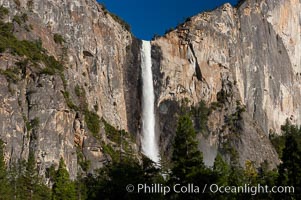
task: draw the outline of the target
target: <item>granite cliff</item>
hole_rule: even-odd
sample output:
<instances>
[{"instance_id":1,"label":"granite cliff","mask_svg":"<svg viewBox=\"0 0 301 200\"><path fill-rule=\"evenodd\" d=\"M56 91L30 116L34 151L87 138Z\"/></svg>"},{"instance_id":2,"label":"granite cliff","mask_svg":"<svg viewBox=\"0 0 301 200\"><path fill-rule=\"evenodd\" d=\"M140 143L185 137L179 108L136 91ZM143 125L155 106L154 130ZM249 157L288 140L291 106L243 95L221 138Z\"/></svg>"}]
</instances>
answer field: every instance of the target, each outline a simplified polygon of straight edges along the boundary
<instances>
[{"instance_id":1,"label":"granite cliff","mask_svg":"<svg viewBox=\"0 0 301 200\"><path fill-rule=\"evenodd\" d=\"M169 117L178 110L178 105L174 102L179 102L186 97L192 105L196 105L201 100L205 100L209 106L217 107L209 117L208 126L208 135L204 138L203 151L208 164L213 164L215 155L211 153L222 150L230 142L237 149L242 159L241 164L247 159L261 162L266 159L277 164L277 157L268 140L268 134L273 133L281 133L280 127L288 118L292 123L300 124L300 75L301 65L299 55L300 41L300 20L299 16L300 2L291 0L286 1L276 0L269 0L265 1L244 1L238 8L234 8L230 4L226 4L211 12L206 12L190 18L184 23L166 35L153 41L154 51L160 52L158 56L154 56L155 67L157 71L157 102L162 138L169 138L172 134L175 123L171 125ZM245 110L239 120L234 119L235 128L238 133L235 137L231 129L233 118L242 105ZM162 146L168 149L170 145L169 140L162 140Z\"/></svg>"},{"instance_id":2,"label":"granite cliff","mask_svg":"<svg viewBox=\"0 0 301 200\"><path fill-rule=\"evenodd\" d=\"M122 133L124 142L122 152L139 156L141 116L141 88L140 53L141 41L137 39L129 32L127 24L108 11L94 0L46 0L0 0L0 5L9 10L8 14L3 17L2 22L11 23L13 33L18 41L30 41L41 47L43 59L37 60L28 53L14 53L13 48L4 48L0 55L0 127L0 135L6 146L6 160L8 165L28 157L29 151L34 151L41 175L52 165L57 165L61 156L64 158L71 177L75 178L79 170L83 170L84 164L89 161L88 172L98 168L114 159L114 149L120 148L115 136ZM297 124L301 124L300 94L301 84L301 59L298 52L301 47L300 24L301 3L297 0L269 0L247 1L236 7L226 4L215 10L192 17L172 31L161 37L156 37L152 42L152 59L156 101L157 127L161 150L166 157L170 155L178 115L182 105L196 106L203 100L210 110L205 130L199 134L200 146L207 164L211 165L217 152L221 152L228 159L231 149L236 149L240 157L241 165L247 160L253 160L257 165L267 159L273 167L278 163L278 157L268 138L270 132L280 133L280 126L287 118ZM63 67L54 69L47 62L51 59L61 63Z\"/></svg>"}]
</instances>

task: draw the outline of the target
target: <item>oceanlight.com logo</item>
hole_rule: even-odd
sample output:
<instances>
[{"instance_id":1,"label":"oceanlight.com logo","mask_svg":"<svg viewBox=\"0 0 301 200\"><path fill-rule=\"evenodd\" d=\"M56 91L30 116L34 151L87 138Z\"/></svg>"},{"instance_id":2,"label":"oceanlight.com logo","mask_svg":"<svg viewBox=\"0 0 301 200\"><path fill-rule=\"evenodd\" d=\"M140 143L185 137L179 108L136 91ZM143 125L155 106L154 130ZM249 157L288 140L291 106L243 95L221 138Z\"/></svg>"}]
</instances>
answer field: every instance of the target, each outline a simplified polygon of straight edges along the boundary
<instances>
[{"instance_id":1,"label":"oceanlight.com logo","mask_svg":"<svg viewBox=\"0 0 301 200\"><path fill-rule=\"evenodd\" d=\"M242 193L254 195L261 194L273 193L276 194L286 194L293 193L295 192L295 188L292 186L275 186L271 187L267 186L268 185L263 186L259 184L256 186L251 186L248 184L246 184L242 186L219 186L216 184L212 184L209 189L211 193L219 193L223 194L238 193Z\"/></svg>"},{"instance_id":2,"label":"oceanlight.com logo","mask_svg":"<svg viewBox=\"0 0 301 200\"><path fill-rule=\"evenodd\" d=\"M202 194L210 192L214 194L218 193L223 194L231 194L238 193L255 195L260 194L266 194L270 193L279 194L291 194L295 192L295 188L292 186L271 186L263 185L265 186L259 184L255 186L252 186L248 184L244 184L243 186L220 186L216 184L210 184L212 185L205 184L204 186L200 187L196 185L192 184L183 185L179 184L175 184L174 186L168 186L161 184L138 184L135 186L131 184L126 186L126 191L130 193L147 194L161 194L165 195L169 193L190 194Z\"/></svg>"}]
</instances>

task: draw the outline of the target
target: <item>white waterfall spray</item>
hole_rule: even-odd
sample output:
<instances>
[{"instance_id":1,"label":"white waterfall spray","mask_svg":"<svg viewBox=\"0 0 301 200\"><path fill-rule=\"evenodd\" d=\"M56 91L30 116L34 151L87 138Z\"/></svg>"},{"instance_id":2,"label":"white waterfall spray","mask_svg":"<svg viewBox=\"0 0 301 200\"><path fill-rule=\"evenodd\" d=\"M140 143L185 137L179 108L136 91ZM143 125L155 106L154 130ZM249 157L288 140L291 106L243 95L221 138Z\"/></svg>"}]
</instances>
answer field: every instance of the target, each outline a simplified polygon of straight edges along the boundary
<instances>
[{"instance_id":1,"label":"white waterfall spray","mask_svg":"<svg viewBox=\"0 0 301 200\"><path fill-rule=\"evenodd\" d=\"M151 55L151 45L149 41L142 41L141 58L141 64L142 74L143 86L142 109L142 121L143 125L142 130L142 152L152 160L157 163L159 160L159 153L158 146L155 133L155 123L154 100L154 93L153 80L152 71L151 66L152 68Z\"/></svg>"}]
</instances>

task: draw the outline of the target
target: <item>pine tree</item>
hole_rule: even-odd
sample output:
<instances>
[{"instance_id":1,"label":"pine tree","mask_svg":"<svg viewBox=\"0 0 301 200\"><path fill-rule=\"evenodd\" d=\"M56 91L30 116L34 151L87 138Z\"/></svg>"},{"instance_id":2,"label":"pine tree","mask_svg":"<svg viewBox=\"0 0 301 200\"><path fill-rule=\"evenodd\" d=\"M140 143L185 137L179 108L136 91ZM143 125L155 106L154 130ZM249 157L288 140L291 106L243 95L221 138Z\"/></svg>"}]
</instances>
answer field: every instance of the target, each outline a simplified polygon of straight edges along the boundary
<instances>
[{"instance_id":1,"label":"pine tree","mask_svg":"<svg viewBox=\"0 0 301 200\"><path fill-rule=\"evenodd\" d=\"M301 192L300 187L301 189L301 154L300 145L295 138L297 133L300 136L297 132L297 130L293 127L289 128L291 129L287 129L285 143L285 148L283 149L282 158L281 157L282 162L279 167L279 175L278 182L282 185L287 185L294 186L297 191L294 192L297 194Z\"/></svg>"},{"instance_id":2,"label":"pine tree","mask_svg":"<svg viewBox=\"0 0 301 200\"><path fill-rule=\"evenodd\" d=\"M276 169L270 170L269 164L267 160L265 160L260 166L258 170L257 184L259 184L263 186L265 185L272 186L277 185L276 182L278 174ZM273 196L274 195L278 196L280 194L262 193L261 194L257 194L258 199L274 199Z\"/></svg>"},{"instance_id":3,"label":"pine tree","mask_svg":"<svg viewBox=\"0 0 301 200\"><path fill-rule=\"evenodd\" d=\"M228 181L230 173L230 166L225 162L220 154L216 154L218 155L216 156L213 168L213 172L218 178L216 184L220 185L220 186L224 185L224 186L228 185Z\"/></svg>"},{"instance_id":4,"label":"pine tree","mask_svg":"<svg viewBox=\"0 0 301 200\"><path fill-rule=\"evenodd\" d=\"M36 200L45 200L50 199L51 195L50 193L50 189L45 185L43 183L41 179L38 174L38 171L36 166L36 162L33 151L30 151L27 163L26 164L26 170L23 177L24 182L26 190L25 189L24 194L26 194L27 199L31 200L35 199Z\"/></svg>"},{"instance_id":5,"label":"pine tree","mask_svg":"<svg viewBox=\"0 0 301 200\"><path fill-rule=\"evenodd\" d=\"M202 100L198 105L197 107L192 107L190 112L191 112L194 117L195 125L195 129L198 131L202 133L206 133L207 129L207 127L208 117L210 113L210 109L206 106L206 104L204 100Z\"/></svg>"},{"instance_id":6,"label":"pine tree","mask_svg":"<svg viewBox=\"0 0 301 200\"><path fill-rule=\"evenodd\" d=\"M28 160L26 164L25 171L20 178L19 182L23 185L24 191L22 191L22 192L24 199L32 200L34 195L34 191L38 184L38 177L35 165L37 165L36 164L33 152L31 151L29 154Z\"/></svg>"},{"instance_id":7,"label":"pine tree","mask_svg":"<svg viewBox=\"0 0 301 200\"><path fill-rule=\"evenodd\" d=\"M10 165L9 174L9 179L12 191L12 195L14 200L20 199L19 196L19 192L20 194L19 189L18 172L18 168L17 163L12 163L11 167Z\"/></svg>"},{"instance_id":8,"label":"pine tree","mask_svg":"<svg viewBox=\"0 0 301 200\"><path fill-rule=\"evenodd\" d=\"M4 147L3 142L4 141L0 140L0 200L7 200L11 199L11 189L9 184L7 168L6 167L4 159Z\"/></svg>"},{"instance_id":9,"label":"pine tree","mask_svg":"<svg viewBox=\"0 0 301 200\"><path fill-rule=\"evenodd\" d=\"M18 163L17 166L13 166L11 170L11 184L14 190L14 199L29 200L44 200L51 199L51 195L50 190L47 186L43 184L42 179L39 177L38 172L36 165L36 161L34 155L32 151L31 152L30 150L29 155L27 162L23 161Z\"/></svg>"},{"instance_id":10,"label":"pine tree","mask_svg":"<svg viewBox=\"0 0 301 200\"><path fill-rule=\"evenodd\" d=\"M285 138L285 147L283 150L282 155L282 159L281 157L282 162L279 167L279 171L278 184L281 185L285 185L294 186L295 188L295 196L294 198L298 199L301 197L300 192L301 194L301 141L300 143L301 137L301 129L299 129L295 126L291 125L287 123L286 125L282 127L283 132L284 130Z\"/></svg>"},{"instance_id":11,"label":"pine tree","mask_svg":"<svg viewBox=\"0 0 301 200\"><path fill-rule=\"evenodd\" d=\"M75 182L76 192L77 200L83 200L88 199L87 194L88 196L88 185L85 184L85 180L82 173L78 173L78 174L77 178Z\"/></svg>"},{"instance_id":12,"label":"pine tree","mask_svg":"<svg viewBox=\"0 0 301 200\"><path fill-rule=\"evenodd\" d=\"M230 166L223 160L222 156L218 153L215 159L213 167L213 173L216 178L216 181L212 182L220 186L225 186L229 185L228 180L229 182L230 170ZM221 200L228 199L232 199L228 197L231 195L226 195L219 193L212 193L210 199Z\"/></svg>"},{"instance_id":13,"label":"pine tree","mask_svg":"<svg viewBox=\"0 0 301 200\"><path fill-rule=\"evenodd\" d=\"M179 118L173 147L172 162L171 177L169 181L170 186L172 187L176 184L181 184L183 185L193 183L201 188L206 184L212 183L216 181L216 179L211 170L205 167L202 154L198 149L198 142L196 138L196 133L193 126L192 120L188 114L185 114ZM200 197L193 194L169 194L171 199L183 199L181 198L190 199L199 199ZM211 196L208 192L202 195L202 198L207 199Z\"/></svg>"},{"instance_id":14,"label":"pine tree","mask_svg":"<svg viewBox=\"0 0 301 200\"><path fill-rule=\"evenodd\" d=\"M56 176L54 182L53 188L53 192L52 196L53 200L75 200L76 198L76 194L75 187L74 183L70 180L68 170L67 172L66 167L63 158L61 158L59 164L58 171L57 169Z\"/></svg>"},{"instance_id":15,"label":"pine tree","mask_svg":"<svg viewBox=\"0 0 301 200\"><path fill-rule=\"evenodd\" d=\"M258 175L257 170L255 167L253 162L249 160L246 160L245 163L245 168L244 173L247 183L251 185L256 185L257 183L257 179Z\"/></svg>"},{"instance_id":16,"label":"pine tree","mask_svg":"<svg viewBox=\"0 0 301 200\"><path fill-rule=\"evenodd\" d=\"M276 181L278 174L276 169L270 170L269 164L267 160L265 160L260 166L258 170L258 183L260 183L262 185L276 185Z\"/></svg>"},{"instance_id":17,"label":"pine tree","mask_svg":"<svg viewBox=\"0 0 301 200\"><path fill-rule=\"evenodd\" d=\"M174 144L174 150L172 156L173 165L172 172L172 176L181 182L186 182L192 180L198 174L202 172L206 168L203 162L203 158L201 153L198 149L198 143L196 139L196 133L193 127L193 124L191 120L189 115L185 114L179 118Z\"/></svg>"}]
</instances>

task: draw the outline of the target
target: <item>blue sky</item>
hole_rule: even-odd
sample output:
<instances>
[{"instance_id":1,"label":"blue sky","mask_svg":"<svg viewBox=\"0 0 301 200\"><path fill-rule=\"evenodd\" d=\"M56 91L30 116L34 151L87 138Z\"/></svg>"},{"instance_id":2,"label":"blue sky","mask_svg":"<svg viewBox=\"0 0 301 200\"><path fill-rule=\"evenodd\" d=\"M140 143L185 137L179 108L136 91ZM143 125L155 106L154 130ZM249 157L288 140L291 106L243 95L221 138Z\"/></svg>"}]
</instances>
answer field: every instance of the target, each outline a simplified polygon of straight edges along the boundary
<instances>
[{"instance_id":1,"label":"blue sky","mask_svg":"<svg viewBox=\"0 0 301 200\"><path fill-rule=\"evenodd\" d=\"M126 21L131 27L132 31L137 38L146 40L150 40L153 36L155 34L163 35L166 30L172 27L176 27L176 25L184 21L188 17L189 17L206 10L215 8L227 2L231 3L233 5L237 4L237 0L98 0L98 2L103 3L109 11L114 13Z\"/></svg>"}]
</instances>

